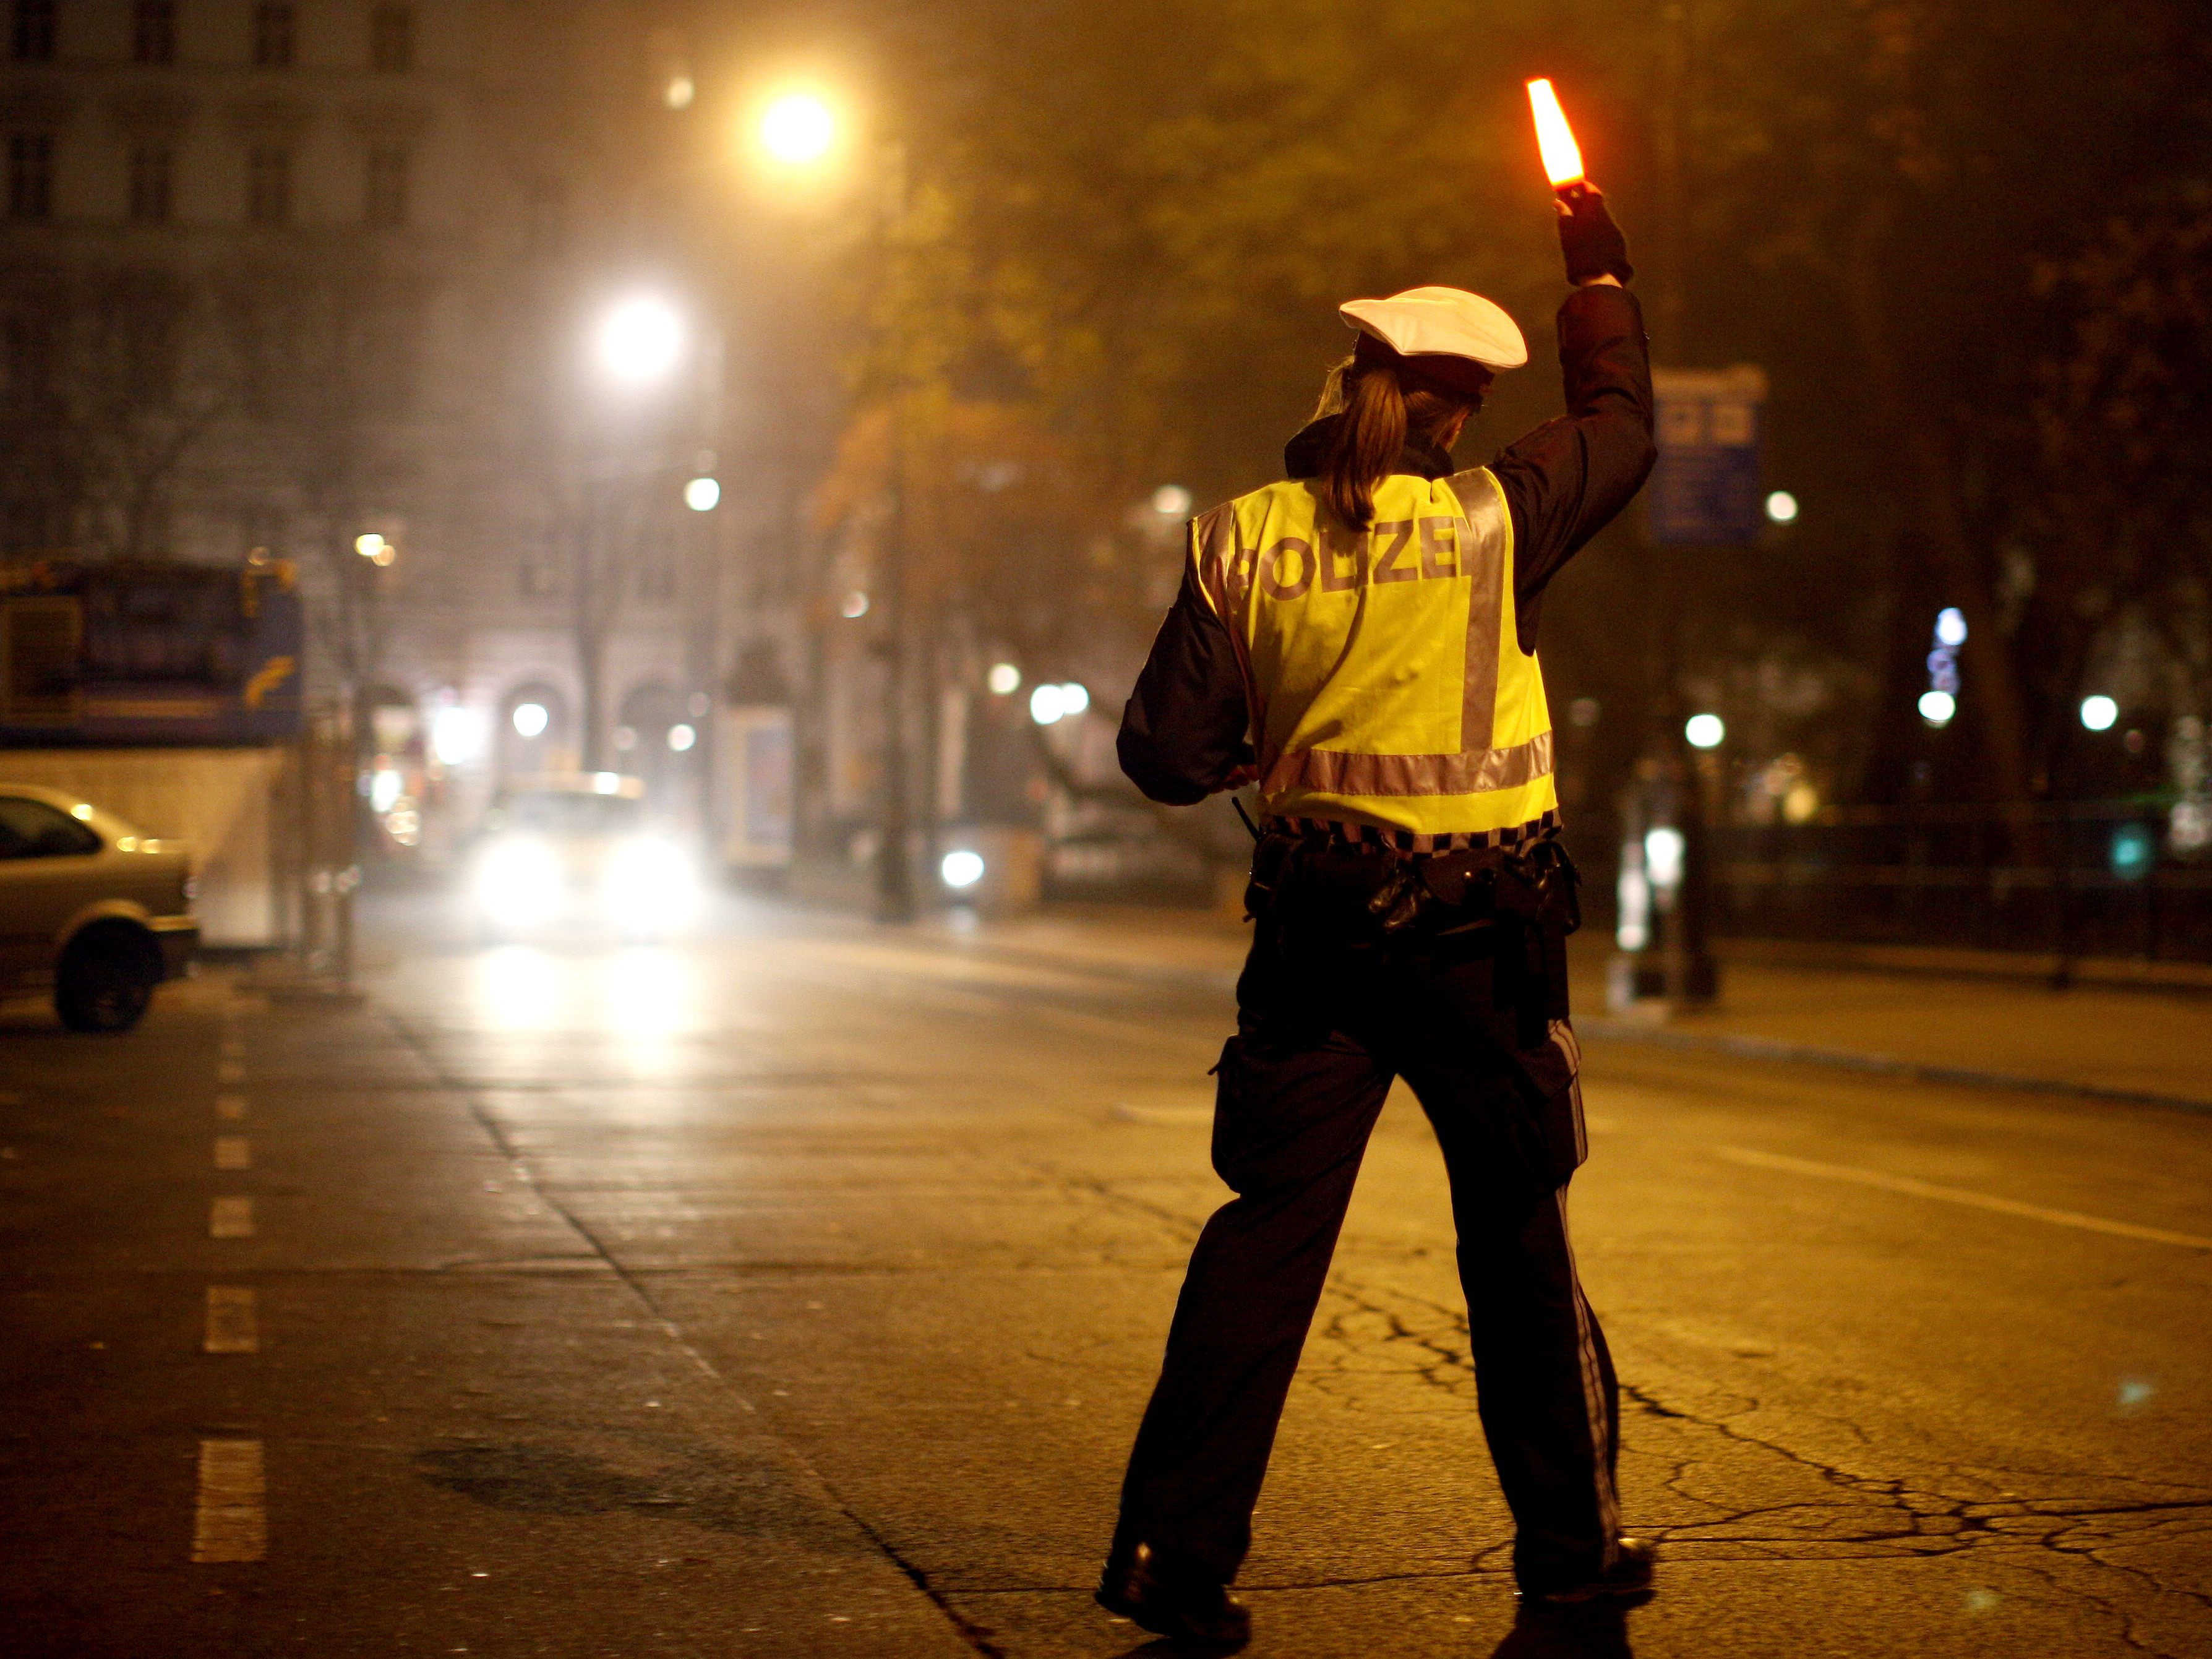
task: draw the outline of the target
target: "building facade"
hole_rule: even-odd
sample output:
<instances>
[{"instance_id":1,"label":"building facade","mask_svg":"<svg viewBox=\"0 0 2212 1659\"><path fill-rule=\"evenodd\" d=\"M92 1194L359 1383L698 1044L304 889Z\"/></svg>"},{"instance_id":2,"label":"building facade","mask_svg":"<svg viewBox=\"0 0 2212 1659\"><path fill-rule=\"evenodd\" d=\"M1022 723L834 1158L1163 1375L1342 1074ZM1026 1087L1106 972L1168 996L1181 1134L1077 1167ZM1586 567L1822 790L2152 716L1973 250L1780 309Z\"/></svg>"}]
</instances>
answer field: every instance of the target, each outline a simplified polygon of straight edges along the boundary
<instances>
[{"instance_id":1,"label":"building facade","mask_svg":"<svg viewBox=\"0 0 2212 1659\"><path fill-rule=\"evenodd\" d=\"M396 769L465 828L501 776L584 766L638 772L679 810L703 802L708 731L741 660L757 702L789 622L797 455L759 386L776 344L753 315L732 216L710 211L684 18L659 7L556 0L0 0L0 136L6 170L0 272L0 556L295 561L309 604L311 692L351 702Z\"/></svg>"}]
</instances>

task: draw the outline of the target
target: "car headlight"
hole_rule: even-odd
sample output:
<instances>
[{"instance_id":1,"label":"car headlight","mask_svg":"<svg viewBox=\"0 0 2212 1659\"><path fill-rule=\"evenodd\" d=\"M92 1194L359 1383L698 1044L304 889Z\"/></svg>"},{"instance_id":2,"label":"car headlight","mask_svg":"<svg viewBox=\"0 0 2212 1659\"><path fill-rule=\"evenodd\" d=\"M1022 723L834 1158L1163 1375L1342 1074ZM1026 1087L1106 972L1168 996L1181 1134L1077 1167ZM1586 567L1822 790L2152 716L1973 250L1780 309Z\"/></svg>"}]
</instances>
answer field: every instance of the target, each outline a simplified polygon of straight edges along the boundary
<instances>
[{"instance_id":1,"label":"car headlight","mask_svg":"<svg viewBox=\"0 0 2212 1659\"><path fill-rule=\"evenodd\" d=\"M564 884L559 861L550 848L534 841L505 840L493 843L485 852L478 873L478 895L486 909L500 921L516 924L540 920L558 908L562 899Z\"/></svg>"},{"instance_id":2,"label":"car headlight","mask_svg":"<svg viewBox=\"0 0 2212 1659\"><path fill-rule=\"evenodd\" d=\"M691 860L681 849L659 838L645 837L623 842L612 850L606 866L602 895L611 921L632 926L659 927L686 920L696 908L699 897L698 878Z\"/></svg>"}]
</instances>

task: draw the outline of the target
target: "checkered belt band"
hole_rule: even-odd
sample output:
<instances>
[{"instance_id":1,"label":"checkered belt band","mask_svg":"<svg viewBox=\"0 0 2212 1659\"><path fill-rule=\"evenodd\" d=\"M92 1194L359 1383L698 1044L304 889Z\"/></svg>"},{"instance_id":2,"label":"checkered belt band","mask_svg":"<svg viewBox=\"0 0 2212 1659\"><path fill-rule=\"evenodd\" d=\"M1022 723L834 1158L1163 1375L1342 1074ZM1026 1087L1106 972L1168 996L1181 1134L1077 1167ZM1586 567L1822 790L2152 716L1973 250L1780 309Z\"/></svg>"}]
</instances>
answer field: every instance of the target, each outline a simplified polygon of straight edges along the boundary
<instances>
[{"instance_id":1,"label":"checkered belt band","mask_svg":"<svg viewBox=\"0 0 2212 1659\"><path fill-rule=\"evenodd\" d=\"M1558 835L1561 826L1559 814L1554 810L1522 825L1498 830L1424 834L1408 830L1326 819L1272 816L1262 824L1265 830L1340 844L1389 847L1417 854L1523 845Z\"/></svg>"}]
</instances>

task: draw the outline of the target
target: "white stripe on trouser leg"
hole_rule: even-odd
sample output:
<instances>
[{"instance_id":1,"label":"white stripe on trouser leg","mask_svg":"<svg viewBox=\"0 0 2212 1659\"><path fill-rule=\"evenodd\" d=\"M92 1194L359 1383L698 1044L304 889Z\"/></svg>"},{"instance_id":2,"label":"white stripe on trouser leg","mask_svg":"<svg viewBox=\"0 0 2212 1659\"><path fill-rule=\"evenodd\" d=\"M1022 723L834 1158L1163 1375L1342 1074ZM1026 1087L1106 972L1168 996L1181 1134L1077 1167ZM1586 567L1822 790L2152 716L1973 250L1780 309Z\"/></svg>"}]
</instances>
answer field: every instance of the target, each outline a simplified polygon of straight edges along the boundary
<instances>
[{"instance_id":1,"label":"white stripe on trouser leg","mask_svg":"<svg viewBox=\"0 0 2212 1659\"><path fill-rule=\"evenodd\" d=\"M1579 1364L1585 1407L1589 1426L1600 1521L1604 1535L1601 1570L1609 1570L1616 1563L1620 1516L1608 1455L1611 1431L1601 1370L1593 1334L1593 1317L1580 1287L1569 1229L1565 1185L1555 1191L1576 1319Z\"/></svg>"}]
</instances>

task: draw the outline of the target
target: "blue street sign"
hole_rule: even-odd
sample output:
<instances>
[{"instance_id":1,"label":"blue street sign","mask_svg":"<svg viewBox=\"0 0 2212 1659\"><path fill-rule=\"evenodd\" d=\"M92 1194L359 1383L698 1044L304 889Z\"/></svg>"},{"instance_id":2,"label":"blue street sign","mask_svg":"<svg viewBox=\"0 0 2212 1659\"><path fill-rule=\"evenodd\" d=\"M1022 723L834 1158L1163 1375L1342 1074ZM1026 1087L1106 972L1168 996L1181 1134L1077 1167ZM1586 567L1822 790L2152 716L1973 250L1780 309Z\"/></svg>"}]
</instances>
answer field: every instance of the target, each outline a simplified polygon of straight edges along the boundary
<instances>
[{"instance_id":1,"label":"blue street sign","mask_svg":"<svg viewBox=\"0 0 2212 1659\"><path fill-rule=\"evenodd\" d=\"M1760 439L1767 379L1756 366L1741 365L1722 371L1656 370L1657 460L1646 494L1652 538L1661 544L1744 544L1758 541L1766 521L1760 481Z\"/></svg>"}]
</instances>

